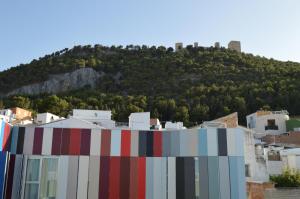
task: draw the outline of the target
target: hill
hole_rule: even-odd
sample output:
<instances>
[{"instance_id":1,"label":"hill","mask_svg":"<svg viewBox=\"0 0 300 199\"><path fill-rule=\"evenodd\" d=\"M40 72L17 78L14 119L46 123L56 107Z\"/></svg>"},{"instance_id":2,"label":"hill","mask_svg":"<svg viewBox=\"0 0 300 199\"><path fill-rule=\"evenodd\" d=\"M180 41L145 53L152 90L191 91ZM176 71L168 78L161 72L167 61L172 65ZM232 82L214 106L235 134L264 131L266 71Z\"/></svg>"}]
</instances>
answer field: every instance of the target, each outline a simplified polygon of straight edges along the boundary
<instances>
[{"instance_id":1,"label":"hill","mask_svg":"<svg viewBox=\"0 0 300 199\"><path fill-rule=\"evenodd\" d=\"M184 121L186 125L191 125L236 111L239 112L240 119L244 120L244 116L261 108L277 110L286 109L293 115L300 115L300 64L293 62L283 62L243 53L239 53L223 48L219 49L199 47L195 48L190 46L175 53L172 48L139 46L117 46L106 47L99 45L92 46L76 46L71 49L65 49L35 60L28 64L22 64L0 73L0 87L3 98L0 102L0 107L19 106L41 112L49 111L64 116L68 114L72 108L111 109L116 120L127 121L128 114L133 111L145 111L150 110L153 116L159 117L162 121L171 120L179 120ZM26 85L39 84L60 74L67 74L83 68L91 68L99 74L97 80L92 87L88 85L57 93L42 93L31 96L16 93L12 96L3 97L8 93Z\"/></svg>"}]
</instances>

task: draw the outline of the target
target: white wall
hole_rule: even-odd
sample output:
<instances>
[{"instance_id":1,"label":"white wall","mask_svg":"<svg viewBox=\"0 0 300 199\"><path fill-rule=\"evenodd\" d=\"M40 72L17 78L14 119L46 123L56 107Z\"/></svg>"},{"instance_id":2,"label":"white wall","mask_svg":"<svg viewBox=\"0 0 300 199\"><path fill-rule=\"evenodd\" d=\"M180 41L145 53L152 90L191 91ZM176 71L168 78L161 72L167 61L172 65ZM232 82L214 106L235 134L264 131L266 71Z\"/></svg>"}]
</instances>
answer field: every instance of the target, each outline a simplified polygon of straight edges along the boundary
<instances>
[{"instance_id":1,"label":"white wall","mask_svg":"<svg viewBox=\"0 0 300 199\"><path fill-rule=\"evenodd\" d=\"M267 161L267 169L269 174L272 175L277 175L281 174L284 168L284 164L283 161Z\"/></svg>"},{"instance_id":2,"label":"white wall","mask_svg":"<svg viewBox=\"0 0 300 199\"><path fill-rule=\"evenodd\" d=\"M176 123L171 122L167 121L169 122L166 122L165 127L165 129L169 130L176 129L187 129L183 126L183 122L174 122Z\"/></svg>"},{"instance_id":3,"label":"white wall","mask_svg":"<svg viewBox=\"0 0 300 199\"><path fill-rule=\"evenodd\" d=\"M38 115L37 113L36 122L38 124L43 124L55 121L60 119L60 117L56 115L49 113L39 113Z\"/></svg>"},{"instance_id":4,"label":"white wall","mask_svg":"<svg viewBox=\"0 0 300 199\"><path fill-rule=\"evenodd\" d=\"M95 110L89 110L77 109L73 109L73 117L76 118L86 120L111 120L111 111Z\"/></svg>"},{"instance_id":5,"label":"white wall","mask_svg":"<svg viewBox=\"0 0 300 199\"><path fill-rule=\"evenodd\" d=\"M115 121L111 120L111 115L112 117L111 111L95 110L87 110L77 109L73 109L73 118L76 118L82 120L88 121L92 123L96 123L98 125L102 126L106 128L114 128L115 126Z\"/></svg>"},{"instance_id":6,"label":"white wall","mask_svg":"<svg viewBox=\"0 0 300 199\"><path fill-rule=\"evenodd\" d=\"M129 128L133 130L150 130L150 112L140 112L138 113L131 113L129 117Z\"/></svg>"}]
</instances>

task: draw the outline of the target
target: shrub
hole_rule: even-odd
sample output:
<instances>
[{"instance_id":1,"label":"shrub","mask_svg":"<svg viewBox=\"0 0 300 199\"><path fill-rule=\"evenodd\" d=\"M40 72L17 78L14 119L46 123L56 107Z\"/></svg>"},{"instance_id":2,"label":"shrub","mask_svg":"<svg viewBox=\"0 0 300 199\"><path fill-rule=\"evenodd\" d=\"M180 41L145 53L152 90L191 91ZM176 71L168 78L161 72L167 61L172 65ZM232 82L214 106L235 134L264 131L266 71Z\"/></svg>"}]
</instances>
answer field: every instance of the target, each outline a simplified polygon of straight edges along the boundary
<instances>
[{"instance_id":1,"label":"shrub","mask_svg":"<svg viewBox=\"0 0 300 199\"><path fill-rule=\"evenodd\" d=\"M283 173L279 175L276 175L270 176L270 180L275 183L275 186L278 187L300 187L300 171L295 169L285 168L287 169L284 169Z\"/></svg>"}]
</instances>

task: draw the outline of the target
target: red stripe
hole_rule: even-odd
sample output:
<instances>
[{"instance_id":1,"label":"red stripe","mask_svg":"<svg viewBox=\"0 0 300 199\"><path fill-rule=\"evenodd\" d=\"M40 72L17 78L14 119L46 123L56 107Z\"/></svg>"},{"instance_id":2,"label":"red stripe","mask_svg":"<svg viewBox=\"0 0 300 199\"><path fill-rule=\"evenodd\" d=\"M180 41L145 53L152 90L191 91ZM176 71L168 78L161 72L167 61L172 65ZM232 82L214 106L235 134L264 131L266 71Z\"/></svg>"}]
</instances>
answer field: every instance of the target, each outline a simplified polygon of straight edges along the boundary
<instances>
[{"instance_id":1,"label":"red stripe","mask_svg":"<svg viewBox=\"0 0 300 199\"><path fill-rule=\"evenodd\" d=\"M3 141L2 146L2 150L5 151L9 151L9 146L10 142L9 144L10 130L10 125L6 123L3 124L5 124L4 131Z\"/></svg>"},{"instance_id":2,"label":"red stripe","mask_svg":"<svg viewBox=\"0 0 300 199\"><path fill-rule=\"evenodd\" d=\"M146 158L144 157L138 157L138 199L145 199L146 185Z\"/></svg>"},{"instance_id":3,"label":"red stripe","mask_svg":"<svg viewBox=\"0 0 300 199\"><path fill-rule=\"evenodd\" d=\"M111 140L111 131L109 130L102 130L101 137L101 156L110 156L110 152Z\"/></svg>"},{"instance_id":4,"label":"red stripe","mask_svg":"<svg viewBox=\"0 0 300 199\"><path fill-rule=\"evenodd\" d=\"M91 130L89 129L81 129L81 145L80 154L83 155L89 155L90 153L91 132Z\"/></svg>"},{"instance_id":5,"label":"red stripe","mask_svg":"<svg viewBox=\"0 0 300 199\"><path fill-rule=\"evenodd\" d=\"M130 158L128 157L121 157L121 163L120 180L120 194L122 197L122 199L129 199L130 180Z\"/></svg>"},{"instance_id":6,"label":"red stripe","mask_svg":"<svg viewBox=\"0 0 300 199\"><path fill-rule=\"evenodd\" d=\"M62 138L61 151L61 155L68 155L69 153L70 137L70 132L71 130L67 128L64 128L62 131Z\"/></svg>"},{"instance_id":7,"label":"red stripe","mask_svg":"<svg viewBox=\"0 0 300 199\"><path fill-rule=\"evenodd\" d=\"M130 191L129 198L132 199L138 199L138 168L138 158L134 157L133 157L131 158L130 159Z\"/></svg>"},{"instance_id":8,"label":"red stripe","mask_svg":"<svg viewBox=\"0 0 300 199\"><path fill-rule=\"evenodd\" d=\"M130 157L130 153L131 141L131 134L130 130L122 130L121 135L121 156L125 156Z\"/></svg>"},{"instance_id":9,"label":"red stripe","mask_svg":"<svg viewBox=\"0 0 300 199\"><path fill-rule=\"evenodd\" d=\"M101 157L100 160L100 168L99 185L99 198L102 199L108 199L109 187L109 179L110 161L110 157Z\"/></svg>"},{"instance_id":10,"label":"red stripe","mask_svg":"<svg viewBox=\"0 0 300 199\"><path fill-rule=\"evenodd\" d=\"M80 129L71 129L70 132L70 136L69 153L71 155L80 155L80 150L81 138Z\"/></svg>"},{"instance_id":11,"label":"red stripe","mask_svg":"<svg viewBox=\"0 0 300 199\"><path fill-rule=\"evenodd\" d=\"M54 128L53 131L52 147L52 153L50 154L55 155L60 155L61 141L61 135L62 129L60 128Z\"/></svg>"},{"instance_id":12,"label":"red stripe","mask_svg":"<svg viewBox=\"0 0 300 199\"><path fill-rule=\"evenodd\" d=\"M154 138L153 145L153 156L157 157L161 157L162 155L162 132L158 131L155 131L153 134Z\"/></svg>"},{"instance_id":13,"label":"red stripe","mask_svg":"<svg viewBox=\"0 0 300 199\"><path fill-rule=\"evenodd\" d=\"M120 197L120 157L111 157L110 160L110 167L109 184L109 199L119 199ZM123 199L123 196L122 197Z\"/></svg>"},{"instance_id":14,"label":"red stripe","mask_svg":"<svg viewBox=\"0 0 300 199\"><path fill-rule=\"evenodd\" d=\"M35 128L34 137L33 150L32 154L35 155L40 155L42 151L42 146L43 136L43 132L44 128Z\"/></svg>"}]
</instances>

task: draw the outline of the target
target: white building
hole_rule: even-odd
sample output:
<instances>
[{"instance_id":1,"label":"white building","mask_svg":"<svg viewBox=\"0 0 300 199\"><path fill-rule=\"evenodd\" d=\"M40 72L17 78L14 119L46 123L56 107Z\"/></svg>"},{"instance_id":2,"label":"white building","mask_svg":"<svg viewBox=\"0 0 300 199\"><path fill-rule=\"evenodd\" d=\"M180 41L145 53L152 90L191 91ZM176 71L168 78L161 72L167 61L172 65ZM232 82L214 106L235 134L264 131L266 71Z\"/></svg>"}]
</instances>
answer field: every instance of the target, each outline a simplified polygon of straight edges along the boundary
<instances>
[{"instance_id":1,"label":"white building","mask_svg":"<svg viewBox=\"0 0 300 199\"><path fill-rule=\"evenodd\" d=\"M1 119L8 123L12 122L14 119L14 115L11 109L3 109L1 110L0 111L0 119Z\"/></svg>"},{"instance_id":2,"label":"white building","mask_svg":"<svg viewBox=\"0 0 300 199\"><path fill-rule=\"evenodd\" d=\"M75 118L66 118L68 119L57 120L53 122L48 123L40 125L40 127L57 128L78 128L83 129L81 128L92 129L102 129L104 128L100 126L90 122L83 120Z\"/></svg>"},{"instance_id":3,"label":"white building","mask_svg":"<svg viewBox=\"0 0 300 199\"><path fill-rule=\"evenodd\" d=\"M48 123L58 120L63 119L65 118L62 118L56 115L49 113L38 113L35 119L35 123L39 125Z\"/></svg>"},{"instance_id":4,"label":"white building","mask_svg":"<svg viewBox=\"0 0 300 199\"><path fill-rule=\"evenodd\" d=\"M289 120L288 112L286 111L277 111L273 112L269 111L256 111L258 112L246 116L247 122L247 127L255 131L255 137L260 138L267 135L277 135L281 134L286 133L286 120Z\"/></svg>"},{"instance_id":5,"label":"white building","mask_svg":"<svg viewBox=\"0 0 300 199\"><path fill-rule=\"evenodd\" d=\"M129 117L129 128L132 130L150 130L150 112L139 112L137 113L131 113Z\"/></svg>"},{"instance_id":6,"label":"white building","mask_svg":"<svg viewBox=\"0 0 300 199\"><path fill-rule=\"evenodd\" d=\"M73 109L73 116L71 117L75 118L93 123L106 128L115 128L115 121L114 121L111 119L112 115L111 111L97 110L89 110L77 109Z\"/></svg>"},{"instance_id":7,"label":"white building","mask_svg":"<svg viewBox=\"0 0 300 199\"><path fill-rule=\"evenodd\" d=\"M184 127L183 122L173 122L175 123L168 121L165 123L165 129L168 130L175 130L182 129L186 129L186 127Z\"/></svg>"}]
</instances>

